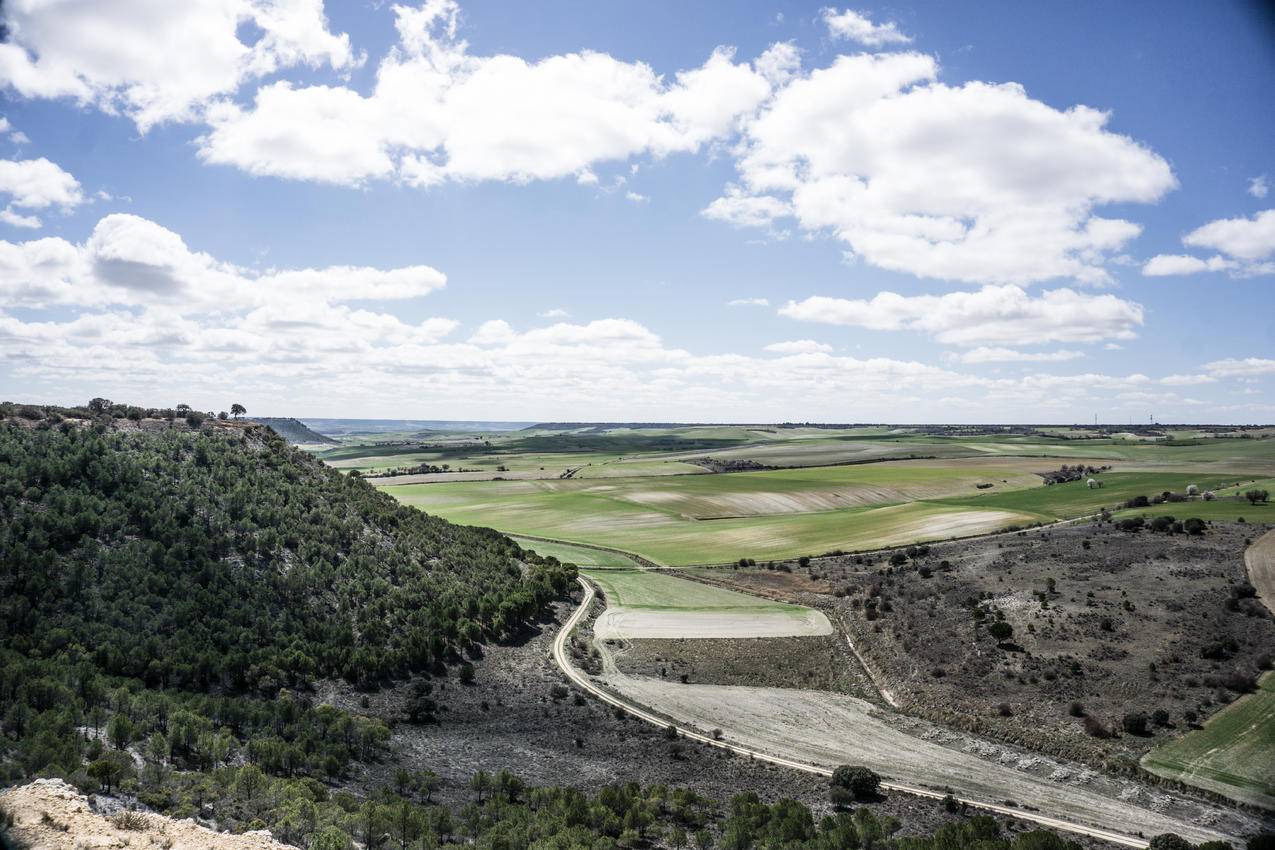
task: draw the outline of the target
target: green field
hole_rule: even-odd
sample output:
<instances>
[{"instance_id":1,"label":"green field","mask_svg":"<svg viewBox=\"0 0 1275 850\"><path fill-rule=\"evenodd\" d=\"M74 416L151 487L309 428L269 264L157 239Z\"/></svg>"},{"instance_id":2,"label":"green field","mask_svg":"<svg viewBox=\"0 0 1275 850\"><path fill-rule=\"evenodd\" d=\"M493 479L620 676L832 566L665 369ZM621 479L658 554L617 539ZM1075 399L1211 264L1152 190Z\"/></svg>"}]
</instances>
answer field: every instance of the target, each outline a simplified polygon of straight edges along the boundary
<instances>
[{"instance_id":1,"label":"green field","mask_svg":"<svg viewBox=\"0 0 1275 850\"><path fill-rule=\"evenodd\" d=\"M1144 757L1141 763L1151 772L1161 776L1186 782L1247 803L1275 809L1275 674L1267 673L1256 693L1242 697L1206 721L1203 727L1159 746Z\"/></svg>"},{"instance_id":2,"label":"green field","mask_svg":"<svg viewBox=\"0 0 1275 850\"><path fill-rule=\"evenodd\" d=\"M1098 476L1105 486L1091 490L1083 481L1044 487L1039 477L1026 471L1034 462L1003 460L915 461L711 475L583 480L469 482L391 486L385 489L401 501L460 523L495 527L506 532L619 548L670 566L726 562L748 557L760 560L820 554L837 549L855 551L997 531L1009 526L1068 519L1117 508L1130 497L1185 490L1189 483L1210 490L1234 483L1236 476L1203 475L1195 470L1176 472L1110 472ZM1163 506L1168 512L1225 518L1221 500ZM1264 515L1261 507L1248 511L1256 522ZM977 483L993 483L992 489L976 490Z\"/></svg>"},{"instance_id":3,"label":"green field","mask_svg":"<svg viewBox=\"0 0 1275 850\"><path fill-rule=\"evenodd\" d=\"M1177 472L1109 472L1095 477L1103 486L1091 489L1085 480L1077 481L1029 490L1000 493L989 493L970 498L942 500L944 504L987 507L992 506L1029 513L1045 519L1064 519L1095 513L1104 508L1114 508L1139 495L1154 496L1165 491L1184 492L1189 485L1195 484L1202 490L1215 489L1236 480L1235 475L1200 474L1195 471ZM1186 503L1173 506L1185 510Z\"/></svg>"},{"instance_id":4,"label":"green field","mask_svg":"<svg viewBox=\"0 0 1275 850\"><path fill-rule=\"evenodd\" d=\"M1039 520L1036 514L992 505L948 505L928 500L977 491L976 484L992 484L996 488L1041 488L1041 479L1019 465L1007 463L895 463L709 475L588 480L469 482L389 486L385 490L403 502L457 522L495 527L506 532L615 547L670 565L728 561L744 557L771 559L843 549L863 549L986 532Z\"/></svg>"},{"instance_id":5,"label":"green field","mask_svg":"<svg viewBox=\"0 0 1275 850\"><path fill-rule=\"evenodd\" d=\"M602 550L559 542L552 543L515 536L513 538L521 547L546 557L552 556L564 563L571 563L583 568L638 568L639 564L632 559L618 552Z\"/></svg>"},{"instance_id":6,"label":"green field","mask_svg":"<svg viewBox=\"0 0 1275 850\"><path fill-rule=\"evenodd\" d=\"M447 434L408 446L344 444L319 454L334 465L371 471L423 463L475 470L486 480L457 480L443 474L419 483L395 485L391 478L375 481L402 502L460 523L494 527L506 532L616 548L672 566L869 549L997 531L1009 526L1057 521L1119 508L1126 499L1196 486L1228 495L1237 481L1275 480L1275 442L1254 429L1219 438L1209 429L1160 430L1153 435L1069 427L1005 430L972 428L756 426L616 427L584 425L479 435ZM1062 464L1115 465L1115 470L1099 474L1102 489L1090 489L1082 482L1045 487L1039 475ZM1221 498L1194 511L1201 518L1263 520L1261 510ZM712 475L698 460L773 467ZM1186 506L1161 507L1176 517Z\"/></svg>"},{"instance_id":7,"label":"green field","mask_svg":"<svg viewBox=\"0 0 1275 850\"><path fill-rule=\"evenodd\" d=\"M610 606L659 610L723 610L730 611L753 610L764 612L805 610L795 606L771 601L652 570L610 570L587 571L587 576L601 587Z\"/></svg>"},{"instance_id":8,"label":"green field","mask_svg":"<svg viewBox=\"0 0 1275 850\"><path fill-rule=\"evenodd\" d=\"M1226 499L1209 502L1195 500L1188 503L1167 503L1146 508L1126 509L1113 514L1118 519L1133 516L1142 516L1149 519L1158 516L1171 516L1179 521L1193 517L1210 521L1234 522L1241 521L1258 525L1275 524L1275 503L1252 505L1245 500Z\"/></svg>"}]
</instances>

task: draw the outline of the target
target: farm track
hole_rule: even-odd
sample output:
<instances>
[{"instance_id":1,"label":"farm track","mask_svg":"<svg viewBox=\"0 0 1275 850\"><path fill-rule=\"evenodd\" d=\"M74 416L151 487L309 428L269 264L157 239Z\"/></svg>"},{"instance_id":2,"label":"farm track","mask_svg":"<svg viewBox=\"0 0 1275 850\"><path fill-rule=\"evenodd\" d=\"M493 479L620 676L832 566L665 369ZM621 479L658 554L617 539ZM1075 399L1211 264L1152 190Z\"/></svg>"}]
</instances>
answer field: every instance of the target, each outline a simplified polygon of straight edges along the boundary
<instances>
[{"instance_id":1,"label":"farm track","mask_svg":"<svg viewBox=\"0 0 1275 850\"><path fill-rule=\"evenodd\" d=\"M1073 813L1060 817L1045 813L1032 803L1004 805L982 797L968 796L964 789L958 799L973 807L1138 849L1149 846L1145 837L1123 831L1139 825L1143 832L1177 831L1197 841L1214 839L1231 840L1224 834L1123 802L1120 798L1041 779L993 762L987 762L892 729L869 712L857 709L858 701L846 698L837 700L843 721L849 719L867 727L865 741L879 756L890 760L893 768L906 767L907 750L919 751L912 764L937 758L948 762L950 786L980 787L1005 800L1036 797L1046 806L1055 801L1062 808L1102 818L1102 825L1072 821ZM565 647L569 636L585 615L596 596L592 584L581 577L585 597L552 643L555 662L572 682L595 697L639 719L661 727L676 726L683 737L742 755L804 772L827 776L839 759L819 763L805 756L811 747L792 747L784 753L750 741L749 747L700 732L695 722L684 719L687 712L703 723L705 712L734 701L722 699L728 694L770 696L781 689L739 688L724 689L720 686L679 686L699 698L698 711L683 712L674 722L633 699L599 685L572 665ZM933 799L945 797L945 792L895 779L882 783L885 789ZM727 729L728 735L749 740L750 729ZM762 736L764 744L784 746L783 738ZM763 706L763 715L773 712L774 706ZM817 713L826 714L826 706L814 706ZM791 757L795 748L803 756ZM798 727L799 734L809 731Z\"/></svg>"},{"instance_id":2,"label":"farm track","mask_svg":"<svg viewBox=\"0 0 1275 850\"><path fill-rule=\"evenodd\" d=\"M1256 589L1258 598L1275 615L1275 530L1268 532L1252 544L1245 552L1245 559L1251 582Z\"/></svg>"}]
</instances>

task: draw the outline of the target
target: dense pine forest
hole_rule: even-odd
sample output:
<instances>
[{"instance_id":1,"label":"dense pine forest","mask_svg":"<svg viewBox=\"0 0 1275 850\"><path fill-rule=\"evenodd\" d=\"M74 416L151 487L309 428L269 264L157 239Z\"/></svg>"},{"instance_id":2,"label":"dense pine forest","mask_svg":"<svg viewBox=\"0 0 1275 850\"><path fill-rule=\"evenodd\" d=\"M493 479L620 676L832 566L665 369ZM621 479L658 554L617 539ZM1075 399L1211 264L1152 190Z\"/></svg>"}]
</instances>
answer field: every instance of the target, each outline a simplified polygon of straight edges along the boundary
<instances>
[{"instance_id":1,"label":"dense pine forest","mask_svg":"<svg viewBox=\"0 0 1275 850\"><path fill-rule=\"evenodd\" d=\"M134 751L161 770L209 772L235 764L280 777L334 779L354 761L380 758L390 733L382 722L314 703L312 688L321 679L344 679L362 689L415 676L421 720L429 720L436 704L430 680L450 674L473 675L467 654L476 644L510 638L572 584L574 569L531 556L494 531L457 526L399 505L361 480L324 468L263 426L99 405L94 409L62 410L20 407L0 428L0 783L41 775L65 776L86 790L107 790L138 779ZM151 781L161 805L176 784Z\"/></svg>"}]
</instances>

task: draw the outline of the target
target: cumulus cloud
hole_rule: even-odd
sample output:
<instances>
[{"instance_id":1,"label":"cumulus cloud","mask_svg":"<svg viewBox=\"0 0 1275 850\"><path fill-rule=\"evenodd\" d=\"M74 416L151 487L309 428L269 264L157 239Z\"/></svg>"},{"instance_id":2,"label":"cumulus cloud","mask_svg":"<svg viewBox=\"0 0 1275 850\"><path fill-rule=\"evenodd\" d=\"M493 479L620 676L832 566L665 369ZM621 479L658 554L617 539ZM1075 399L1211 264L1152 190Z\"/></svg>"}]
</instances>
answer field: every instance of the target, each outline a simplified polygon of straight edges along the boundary
<instances>
[{"instance_id":1,"label":"cumulus cloud","mask_svg":"<svg viewBox=\"0 0 1275 850\"><path fill-rule=\"evenodd\" d=\"M1054 362L1064 362L1081 358L1086 355L1080 351L1066 349L1047 352L1026 352L1003 347L991 347L981 346L967 351L950 355L951 360L966 364L974 364L1008 362L1031 363Z\"/></svg>"},{"instance_id":2,"label":"cumulus cloud","mask_svg":"<svg viewBox=\"0 0 1275 850\"><path fill-rule=\"evenodd\" d=\"M1067 289L1049 290L1035 297L1017 286L987 286L975 292L955 292L942 295L907 296L883 291L868 301L819 296L789 302L779 309L779 314L798 320L892 331L906 330L925 333L941 343L968 346L1020 346L1056 342L1097 342L1109 339L1131 339L1143 322L1143 308L1139 304L1107 294L1095 295Z\"/></svg>"},{"instance_id":3,"label":"cumulus cloud","mask_svg":"<svg viewBox=\"0 0 1275 850\"><path fill-rule=\"evenodd\" d=\"M100 219L87 241L78 245L59 238L48 238L19 243L0 241L0 301L9 306L95 306L170 307L198 313L232 312L269 307L283 314L294 309L299 317L309 307L368 300L406 299L425 295L445 285L445 275L428 266L414 266L388 270L350 266L253 272L190 249L179 235L147 219L127 214L112 214Z\"/></svg>"},{"instance_id":4,"label":"cumulus cloud","mask_svg":"<svg viewBox=\"0 0 1275 850\"><path fill-rule=\"evenodd\" d=\"M1275 274L1275 209L1260 211L1248 219L1244 217L1214 220L1186 234L1181 241L1188 247L1210 249L1221 253L1205 259L1189 255L1156 255L1143 265L1142 273L1147 276L1164 276L1189 274L1207 271L1227 271L1236 277Z\"/></svg>"},{"instance_id":5,"label":"cumulus cloud","mask_svg":"<svg viewBox=\"0 0 1275 850\"><path fill-rule=\"evenodd\" d=\"M1206 224L1183 237L1183 243L1188 246L1214 249L1236 259L1251 262L1267 259L1275 254L1275 208L1256 213L1252 218L1219 219Z\"/></svg>"},{"instance_id":6,"label":"cumulus cloud","mask_svg":"<svg viewBox=\"0 0 1275 850\"><path fill-rule=\"evenodd\" d=\"M131 116L143 131L161 121L195 119L205 104L236 91L244 81L297 65L348 69L360 63L346 35L330 33L320 0L196 0L174 3L163 0L103 0L89 3L6 2L0 10L9 37L0 46L0 82L24 97L67 98ZM239 37L248 24L260 34L250 45Z\"/></svg>"},{"instance_id":7,"label":"cumulus cloud","mask_svg":"<svg viewBox=\"0 0 1275 850\"><path fill-rule=\"evenodd\" d=\"M32 160L0 160L0 195L4 195L12 205L29 209L41 209L54 206L70 209L82 203L84 199L80 185L76 178L48 159L41 158Z\"/></svg>"},{"instance_id":8,"label":"cumulus cloud","mask_svg":"<svg viewBox=\"0 0 1275 850\"><path fill-rule=\"evenodd\" d=\"M0 222L14 227L28 229L39 229L42 225L42 221L38 216L32 215L25 215L17 212L10 207L0 210Z\"/></svg>"},{"instance_id":9,"label":"cumulus cloud","mask_svg":"<svg viewBox=\"0 0 1275 850\"><path fill-rule=\"evenodd\" d=\"M537 314L543 318L566 318L570 315L568 311L562 308L552 308Z\"/></svg>"},{"instance_id":10,"label":"cumulus cloud","mask_svg":"<svg viewBox=\"0 0 1275 850\"><path fill-rule=\"evenodd\" d=\"M750 298L744 298L734 299L728 302L728 306L734 307L745 306L752 306L765 307L769 306L769 300L765 298L755 297Z\"/></svg>"},{"instance_id":11,"label":"cumulus cloud","mask_svg":"<svg viewBox=\"0 0 1275 850\"><path fill-rule=\"evenodd\" d=\"M825 353L833 351L832 346L809 339L778 342L764 346L764 350L769 352L783 354L805 354L821 352Z\"/></svg>"},{"instance_id":12,"label":"cumulus cloud","mask_svg":"<svg viewBox=\"0 0 1275 850\"><path fill-rule=\"evenodd\" d=\"M1263 174L1250 179L1247 190L1249 194L1258 199L1262 199L1267 196L1269 189L1267 175Z\"/></svg>"},{"instance_id":13,"label":"cumulus cloud","mask_svg":"<svg viewBox=\"0 0 1275 850\"><path fill-rule=\"evenodd\" d=\"M1105 260L1140 233L1138 224L1094 212L1104 204L1155 201L1177 184L1167 162L1141 144L1107 129L1108 114L1082 105L1060 111L1030 97L1020 85L971 82L957 87L940 83L935 58L914 52L838 57L830 67L812 71L783 87L745 128L738 152L739 181L704 211L707 216L746 226L768 225L778 216L791 215L807 232L832 234L869 264L924 277L982 283L1027 283L1065 277L1089 284L1108 282Z\"/></svg>"},{"instance_id":14,"label":"cumulus cloud","mask_svg":"<svg viewBox=\"0 0 1275 850\"><path fill-rule=\"evenodd\" d=\"M1179 255L1161 254L1153 257L1143 264L1142 275L1153 277L1185 275L1199 272L1223 270L1234 267L1234 263L1219 256L1203 259L1188 255Z\"/></svg>"},{"instance_id":15,"label":"cumulus cloud","mask_svg":"<svg viewBox=\"0 0 1275 850\"><path fill-rule=\"evenodd\" d=\"M781 79L787 59L768 51L763 72L735 60L732 50L719 47L700 67L679 71L666 81L644 62L627 62L593 51L549 56L534 62L510 55L476 56L457 35L459 6L451 0L433 0L419 8L393 6L399 40L378 67L375 87L367 97L345 86L297 86L283 80L260 89L249 109L227 101L209 111L210 131L200 139L200 154L207 162L233 165L251 173L346 184L391 176L421 188L448 181L505 180L524 182L573 176L584 185L598 182L592 166L645 154L658 156L691 151L728 134L771 93L772 80Z\"/></svg>"},{"instance_id":16,"label":"cumulus cloud","mask_svg":"<svg viewBox=\"0 0 1275 850\"><path fill-rule=\"evenodd\" d=\"M821 16L830 33L834 38L846 39L868 47L878 48L889 45L910 43L912 39L900 31L896 23L891 21L876 25L866 14L847 9L841 13L830 7L822 9Z\"/></svg>"}]
</instances>

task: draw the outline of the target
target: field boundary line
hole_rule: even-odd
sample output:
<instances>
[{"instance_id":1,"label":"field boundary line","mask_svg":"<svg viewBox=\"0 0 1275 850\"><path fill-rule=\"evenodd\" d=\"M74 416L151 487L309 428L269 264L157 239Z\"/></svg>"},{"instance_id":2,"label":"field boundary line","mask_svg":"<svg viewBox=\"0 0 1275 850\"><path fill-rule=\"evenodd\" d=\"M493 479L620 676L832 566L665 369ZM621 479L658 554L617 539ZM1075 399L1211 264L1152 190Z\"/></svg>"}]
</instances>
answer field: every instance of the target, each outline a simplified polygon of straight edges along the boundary
<instances>
[{"instance_id":1,"label":"field boundary line","mask_svg":"<svg viewBox=\"0 0 1275 850\"><path fill-rule=\"evenodd\" d=\"M586 614L596 595L593 584L582 577L577 577L585 592L583 600L561 628L552 645L552 653L558 666L573 683L600 700L634 717L661 728L674 727L682 737L772 764L822 776L832 776L832 771L824 767L747 748L703 734L684 724L662 718L633 701L610 692L590 681L587 675L571 664L566 648L568 638ZM968 806L1064 831L1091 837L1140 850L1149 846L1149 840L1081 824L1023 809L977 800L955 797L957 801ZM947 793L891 781L881 781L881 788L930 799L944 799Z\"/></svg>"}]
</instances>

